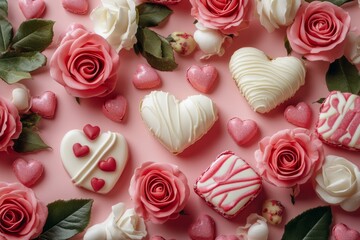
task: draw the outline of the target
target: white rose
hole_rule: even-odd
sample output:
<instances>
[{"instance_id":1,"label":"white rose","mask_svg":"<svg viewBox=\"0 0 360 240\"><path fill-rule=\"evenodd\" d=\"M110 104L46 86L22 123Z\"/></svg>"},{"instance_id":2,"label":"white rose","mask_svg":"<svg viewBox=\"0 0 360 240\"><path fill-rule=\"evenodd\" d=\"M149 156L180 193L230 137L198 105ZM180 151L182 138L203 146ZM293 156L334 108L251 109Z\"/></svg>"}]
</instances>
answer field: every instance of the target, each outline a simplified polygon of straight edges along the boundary
<instances>
[{"instance_id":1,"label":"white rose","mask_svg":"<svg viewBox=\"0 0 360 240\"><path fill-rule=\"evenodd\" d=\"M270 33L276 29L282 26L286 26L290 25L293 21L302 1L300 0L285 0L281 1L277 0L257 0L257 12L260 18L260 22Z\"/></svg>"},{"instance_id":2,"label":"white rose","mask_svg":"<svg viewBox=\"0 0 360 240\"><path fill-rule=\"evenodd\" d=\"M336 156L330 155L326 157L321 170L320 170L315 179L316 183L315 190L320 198L326 202L330 204L339 205L346 211L355 211L360 205L360 172L357 166L344 158Z\"/></svg>"},{"instance_id":3,"label":"white rose","mask_svg":"<svg viewBox=\"0 0 360 240\"><path fill-rule=\"evenodd\" d=\"M345 48L345 52L344 54L349 60L351 62L356 65L359 64L360 64L360 35L356 35L355 33L351 32L349 32L348 37L348 41Z\"/></svg>"},{"instance_id":4,"label":"white rose","mask_svg":"<svg viewBox=\"0 0 360 240\"><path fill-rule=\"evenodd\" d=\"M223 45L225 41L231 39L229 36L225 35L220 32L216 30L207 28L202 25L202 24L198 22L195 25L197 29L194 33L194 39L197 44L202 52L206 55L200 58L205 59L207 59L214 55L222 56L225 52Z\"/></svg>"},{"instance_id":5,"label":"white rose","mask_svg":"<svg viewBox=\"0 0 360 240\"><path fill-rule=\"evenodd\" d=\"M93 226L88 229L84 236L83 240L140 240L147 236L146 226L144 221L141 217L136 214L134 208L125 210L125 206L122 202L118 204L113 206L112 211L108 218L103 222L99 224Z\"/></svg>"},{"instance_id":6,"label":"white rose","mask_svg":"<svg viewBox=\"0 0 360 240\"><path fill-rule=\"evenodd\" d=\"M130 50L137 41L135 34L136 34L138 26L136 19L136 5L134 0L102 0L102 5L94 9L91 14L90 17L94 24L94 32L98 34L107 40L111 46L113 46L116 50L118 52L123 48Z\"/></svg>"}]
</instances>

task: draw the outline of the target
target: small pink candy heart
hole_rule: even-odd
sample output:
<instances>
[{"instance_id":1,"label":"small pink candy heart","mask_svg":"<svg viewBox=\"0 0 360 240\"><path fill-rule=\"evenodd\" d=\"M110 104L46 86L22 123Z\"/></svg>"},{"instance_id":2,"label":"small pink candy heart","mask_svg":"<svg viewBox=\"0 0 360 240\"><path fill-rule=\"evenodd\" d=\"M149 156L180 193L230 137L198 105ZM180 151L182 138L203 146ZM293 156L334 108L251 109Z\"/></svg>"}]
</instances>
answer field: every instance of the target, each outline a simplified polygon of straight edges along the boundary
<instances>
[{"instance_id":1,"label":"small pink candy heart","mask_svg":"<svg viewBox=\"0 0 360 240\"><path fill-rule=\"evenodd\" d=\"M99 136L100 132L100 127L96 126L92 126L91 124L86 124L83 128L83 130L85 134L90 140L94 140Z\"/></svg>"},{"instance_id":2,"label":"small pink candy heart","mask_svg":"<svg viewBox=\"0 0 360 240\"><path fill-rule=\"evenodd\" d=\"M360 240L360 233L357 231L350 228L347 225L340 223L336 224L335 224L332 229L332 236L334 240Z\"/></svg>"},{"instance_id":3,"label":"small pink candy heart","mask_svg":"<svg viewBox=\"0 0 360 240\"><path fill-rule=\"evenodd\" d=\"M62 2L63 8L69 12L76 14L81 14L83 15L87 13L88 11L89 5L87 0L62 0Z\"/></svg>"},{"instance_id":4,"label":"small pink candy heart","mask_svg":"<svg viewBox=\"0 0 360 240\"><path fill-rule=\"evenodd\" d=\"M147 65L143 64L139 64L134 75L133 76L132 81L134 85L137 89L150 89L158 87L161 85L161 81L158 74L157 73L154 69Z\"/></svg>"},{"instance_id":5,"label":"small pink candy heart","mask_svg":"<svg viewBox=\"0 0 360 240\"><path fill-rule=\"evenodd\" d=\"M208 215L204 214L205 215L200 215L197 219L190 227L188 233L191 239L194 240L213 240L215 237L215 223L213 219L213 218Z\"/></svg>"},{"instance_id":6,"label":"small pink candy heart","mask_svg":"<svg viewBox=\"0 0 360 240\"><path fill-rule=\"evenodd\" d=\"M218 75L216 68L210 65L206 65L202 67L197 66L193 64L187 71L186 75L187 79L194 88L199 91L204 93L208 93L213 87Z\"/></svg>"},{"instance_id":7,"label":"small pink candy heart","mask_svg":"<svg viewBox=\"0 0 360 240\"><path fill-rule=\"evenodd\" d=\"M40 115L41 117L51 119L54 117L57 105L57 99L56 94L50 91L45 91L41 96L35 97L32 98L32 102L31 111Z\"/></svg>"},{"instance_id":8,"label":"small pink candy heart","mask_svg":"<svg viewBox=\"0 0 360 240\"><path fill-rule=\"evenodd\" d=\"M256 123L252 120L248 119L249 120L242 120L239 118L235 117L231 119L230 119L227 124L227 128L230 135L238 145L243 145L249 142L257 135L258 131L258 127Z\"/></svg>"},{"instance_id":9,"label":"small pink candy heart","mask_svg":"<svg viewBox=\"0 0 360 240\"><path fill-rule=\"evenodd\" d=\"M23 159L19 158L13 162L13 170L15 175L19 181L23 184L28 187L30 187L36 183L42 175L43 171L43 166L40 161L35 160L31 160L27 161Z\"/></svg>"},{"instance_id":10,"label":"small pink candy heart","mask_svg":"<svg viewBox=\"0 0 360 240\"><path fill-rule=\"evenodd\" d=\"M19 7L26 19L39 18L41 17L44 12L46 8L45 2L42 0L19 0L18 5L19 3Z\"/></svg>"},{"instance_id":11,"label":"small pink candy heart","mask_svg":"<svg viewBox=\"0 0 360 240\"><path fill-rule=\"evenodd\" d=\"M126 113L127 107L127 101L123 96L119 95L118 94L115 98L106 100L104 103L102 107L102 111L105 116L111 120L116 122L120 122L123 120Z\"/></svg>"},{"instance_id":12,"label":"small pink candy heart","mask_svg":"<svg viewBox=\"0 0 360 240\"><path fill-rule=\"evenodd\" d=\"M305 128L309 127L310 124L312 119L312 113L311 109L307 103L303 102L299 102L295 107L293 106L288 106L285 110L284 115L287 121L292 124L296 126Z\"/></svg>"},{"instance_id":13,"label":"small pink candy heart","mask_svg":"<svg viewBox=\"0 0 360 240\"><path fill-rule=\"evenodd\" d=\"M94 178L91 179L91 185L95 192L97 192L103 188L105 184L105 181L102 179L94 177Z\"/></svg>"},{"instance_id":14,"label":"small pink candy heart","mask_svg":"<svg viewBox=\"0 0 360 240\"><path fill-rule=\"evenodd\" d=\"M116 162L114 158L112 157L110 157L105 160L103 160L99 161L98 167L103 171L108 172L112 172L116 170Z\"/></svg>"},{"instance_id":15,"label":"small pink candy heart","mask_svg":"<svg viewBox=\"0 0 360 240\"><path fill-rule=\"evenodd\" d=\"M79 143L75 143L73 146L73 152L76 157L79 157L77 158L83 157L89 154L90 150L88 146L86 145L82 145Z\"/></svg>"}]
</instances>

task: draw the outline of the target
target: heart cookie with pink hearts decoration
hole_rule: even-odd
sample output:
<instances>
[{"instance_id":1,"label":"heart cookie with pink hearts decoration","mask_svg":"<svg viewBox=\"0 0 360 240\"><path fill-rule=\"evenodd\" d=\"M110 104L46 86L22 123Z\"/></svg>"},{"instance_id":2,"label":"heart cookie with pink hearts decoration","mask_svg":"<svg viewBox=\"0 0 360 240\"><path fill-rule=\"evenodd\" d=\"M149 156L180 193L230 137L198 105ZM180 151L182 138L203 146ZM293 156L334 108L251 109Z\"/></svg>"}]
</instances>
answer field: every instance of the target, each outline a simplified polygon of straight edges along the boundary
<instances>
[{"instance_id":1,"label":"heart cookie with pink hearts decoration","mask_svg":"<svg viewBox=\"0 0 360 240\"><path fill-rule=\"evenodd\" d=\"M210 65L206 65L202 67L197 66L193 64L187 71L186 75L187 79L193 87L197 90L201 92L206 93L210 92L213 87L218 75L216 68Z\"/></svg>"},{"instance_id":2,"label":"heart cookie with pink hearts decoration","mask_svg":"<svg viewBox=\"0 0 360 240\"><path fill-rule=\"evenodd\" d=\"M97 193L106 194L112 189L120 177L126 165L128 157L128 149L126 140L121 134L108 131L103 133L93 135L89 135L89 126L84 128L84 130L72 130L66 133L61 141L60 150L61 159L64 167L70 176L75 185Z\"/></svg>"},{"instance_id":3,"label":"heart cookie with pink hearts decoration","mask_svg":"<svg viewBox=\"0 0 360 240\"><path fill-rule=\"evenodd\" d=\"M303 102L299 102L296 106L288 106L285 110L284 115L287 121L292 124L299 127L307 128L311 124L312 116L312 112L310 107L307 103Z\"/></svg>"},{"instance_id":4,"label":"heart cookie with pink hearts decoration","mask_svg":"<svg viewBox=\"0 0 360 240\"><path fill-rule=\"evenodd\" d=\"M44 12L46 8L46 4L45 4L44 0L19 0L19 7L26 19L38 18L41 17Z\"/></svg>"},{"instance_id":5,"label":"heart cookie with pink hearts decoration","mask_svg":"<svg viewBox=\"0 0 360 240\"><path fill-rule=\"evenodd\" d=\"M258 127L256 123L252 120L248 119L246 120L242 120L239 118L235 117L231 119L230 119L227 124L227 128L230 135L238 145L243 145L251 141L258 133Z\"/></svg>"}]
</instances>

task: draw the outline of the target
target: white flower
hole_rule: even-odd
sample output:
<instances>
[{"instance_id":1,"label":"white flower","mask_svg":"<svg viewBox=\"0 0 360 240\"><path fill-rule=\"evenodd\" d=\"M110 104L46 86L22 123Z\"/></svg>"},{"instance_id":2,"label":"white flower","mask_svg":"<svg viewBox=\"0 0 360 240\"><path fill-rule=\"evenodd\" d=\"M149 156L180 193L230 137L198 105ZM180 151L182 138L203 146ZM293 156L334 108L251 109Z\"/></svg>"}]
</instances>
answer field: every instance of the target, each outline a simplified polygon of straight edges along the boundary
<instances>
[{"instance_id":1,"label":"white flower","mask_svg":"<svg viewBox=\"0 0 360 240\"><path fill-rule=\"evenodd\" d=\"M281 0L283 1L275 0L257 0L257 12L260 18L260 22L270 33L276 29L282 26L286 26L290 25L293 21L301 3L301 0Z\"/></svg>"},{"instance_id":2,"label":"white flower","mask_svg":"<svg viewBox=\"0 0 360 240\"><path fill-rule=\"evenodd\" d=\"M247 222L245 226L239 227L237 228L236 233L240 238L240 239L247 240L266 240L268 239L269 231L268 226L266 222L266 219L254 213L251 213L247 218Z\"/></svg>"},{"instance_id":3,"label":"white flower","mask_svg":"<svg viewBox=\"0 0 360 240\"><path fill-rule=\"evenodd\" d=\"M360 172L357 166L346 159L338 156L329 155L326 158L321 170L317 175L315 179L316 183L315 190L320 198L326 202L330 204L339 205L346 211L354 211L359 208L360 204Z\"/></svg>"},{"instance_id":4,"label":"white flower","mask_svg":"<svg viewBox=\"0 0 360 240\"><path fill-rule=\"evenodd\" d=\"M93 226L88 229L84 236L83 240L140 240L147 236L146 226L144 221L141 217L136 214L134 208L125 210L125 206L122 202L118 204L113 206L112 211L108 218L103 222L99 224Z\"/></svg>"},{"instance_id":5,"label":"white flower","mask_svg":"<svg viewBox=\"0 0 360 240\"><path fill-rule=\"evenodd\" d=\"M202 24L198 22L195 25L197 29L194 33L194 39L203 53L205 54L202 58L202 59L206 59L214 55L222 56L225 52L223 45L226 40L230 40L231 38L229 36L225 35L220 32L216 30L207 28L202 25Z\"/></svg>"},{"instance_id":6,"label":"white flower","mask_svg":"<svg viewBox=\"0 0 360 240\"><path fill-rule=\"evenodd\" d=\"M94 32L100 35L108 41L110 45L114 47L118 53L123 47L129 51L137 41L135 34L136 34L138 26L136 19L136 5L134 0L102 0L102 6L99 6L92 11L90 17L94 24Z\"/></svg>"},{"instance_id":7,"label":"white flower","mask_svg":"<svg viewBox=\"0 0 360 240\"><path fill-rule=\"evenodd\" d=\"M348 41L345 48L345 52L344 54L349 60L351 62L356 65L359 64L360 64L360 35L356 35L355 33L351 32L349 32L348 37Z\"/></svg>"}]
</instances>

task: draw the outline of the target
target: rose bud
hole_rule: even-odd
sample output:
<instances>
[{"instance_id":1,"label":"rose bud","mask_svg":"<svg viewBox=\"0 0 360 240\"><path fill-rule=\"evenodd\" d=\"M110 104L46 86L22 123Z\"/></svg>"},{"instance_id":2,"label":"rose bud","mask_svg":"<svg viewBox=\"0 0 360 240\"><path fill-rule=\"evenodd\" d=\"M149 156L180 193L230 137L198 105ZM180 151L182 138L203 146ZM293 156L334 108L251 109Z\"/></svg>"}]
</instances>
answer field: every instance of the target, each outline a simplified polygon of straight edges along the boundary
<instances>
[{"instance_id":1,"label":"rose bud","mask_svg":"<svg viewBox=\"0 0 360 240\"><path fill-rule=\"evenodd\" d=\"M262 211L262 216L271 224L275 224L273 225L279 224L281 223L285 208L279 201L275 200L266 200L263 204Z\"/></svg>"},{"instance_id":2,"label":"rose bud","mask_svg":"<svg viewBox=\"0 0 360 240\"><path fill-rule=\"evenodd\" d=\"M173 32L173 33L169 35L168 39L173 50L179 54L185 56L190 55L195 49L197 44L196 43L192 35L184 32Z\"/></svg>"}]
</instances>

